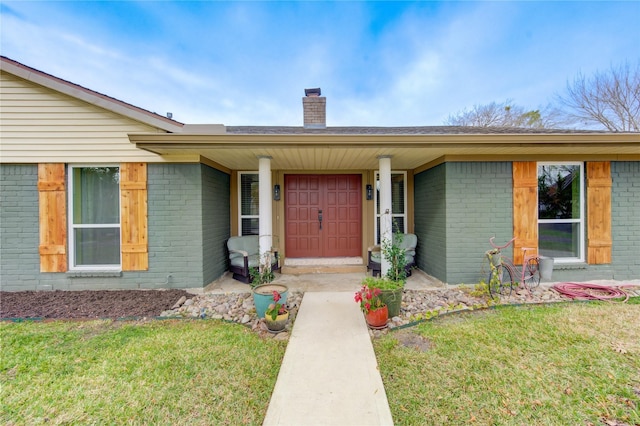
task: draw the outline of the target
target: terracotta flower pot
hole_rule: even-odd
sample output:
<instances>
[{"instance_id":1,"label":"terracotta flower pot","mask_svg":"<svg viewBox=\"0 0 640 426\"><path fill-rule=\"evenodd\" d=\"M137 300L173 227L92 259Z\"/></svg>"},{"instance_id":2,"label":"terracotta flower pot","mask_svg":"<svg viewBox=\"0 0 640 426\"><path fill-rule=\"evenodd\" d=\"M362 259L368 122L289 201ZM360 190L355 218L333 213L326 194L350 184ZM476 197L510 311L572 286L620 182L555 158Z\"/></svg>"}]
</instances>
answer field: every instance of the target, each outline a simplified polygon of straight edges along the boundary
<instances>
[{"instance_id":1,"label":"terracotta flower pot","mask_svg":"<svg viewBox=\"0 0 640 426\"><path fill-rule=\"evenodd\" d=\"M370 328L382 328L386 327L386 325L388 318L388 307L384 305L384 307L369 311L365 316L366 321Z\"/></svg>"},{"instance_id":2,"label":"terracotta flower pot","mask_svg":"<svg viewBox=\"0 0 640 426\"><path fill-rule=\"evenodd\" d=\"M265 323L269 331L273 333L278 333L285 330L286 325L288 321L289 315L288 311L283 314L278 315L274 321L269 315L265 315Z\"/></svg>"}]
</instances>

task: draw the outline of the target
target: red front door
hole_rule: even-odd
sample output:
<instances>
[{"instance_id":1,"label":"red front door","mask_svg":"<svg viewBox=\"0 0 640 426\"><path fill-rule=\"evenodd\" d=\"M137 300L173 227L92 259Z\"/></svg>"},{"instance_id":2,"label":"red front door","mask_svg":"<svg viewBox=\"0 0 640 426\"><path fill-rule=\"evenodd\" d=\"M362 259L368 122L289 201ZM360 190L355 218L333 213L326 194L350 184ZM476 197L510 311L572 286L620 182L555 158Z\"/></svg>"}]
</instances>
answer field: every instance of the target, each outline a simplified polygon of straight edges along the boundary
<instances>
[{"instance_id":1,"label":"red front door","mask_svg":"<svg viewBox=\"0 0 640 426\"><path fill-rule=\"evenodd\" d=\"M361 256L362 245L361 234L361 175L285 175L285 185L286 255L293 258L310 257L350 257Z\"/></svg>"}]
</instances>

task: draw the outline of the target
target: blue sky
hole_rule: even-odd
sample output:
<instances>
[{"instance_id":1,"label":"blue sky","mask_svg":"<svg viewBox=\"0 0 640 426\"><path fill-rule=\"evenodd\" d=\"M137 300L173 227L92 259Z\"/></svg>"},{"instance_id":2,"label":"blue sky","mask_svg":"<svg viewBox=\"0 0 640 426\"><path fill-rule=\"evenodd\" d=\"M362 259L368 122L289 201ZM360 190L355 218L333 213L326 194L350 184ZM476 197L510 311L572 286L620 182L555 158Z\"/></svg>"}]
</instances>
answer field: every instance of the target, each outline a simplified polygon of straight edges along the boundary
<instances>
[{"instance_id":1,"label":"blue sky","mask_svg":"<svg viewBox=\"0 0 640 426\"><path fill-rule=\"evenodd\" d=\"M0 2L1 54L27 65L160 114L172 111L174 119L187 123L220 123L228 125L302 125L302 101L304 88L319 87L327 98L327 124L331 126L402 126L442 124L449 115L471 106L510 99L527 109L546 105L580 72L588 75L625 61L636 63L640 58L640 2L472 2L262 2L46 1Z\"/></svg>"}]
</instances>

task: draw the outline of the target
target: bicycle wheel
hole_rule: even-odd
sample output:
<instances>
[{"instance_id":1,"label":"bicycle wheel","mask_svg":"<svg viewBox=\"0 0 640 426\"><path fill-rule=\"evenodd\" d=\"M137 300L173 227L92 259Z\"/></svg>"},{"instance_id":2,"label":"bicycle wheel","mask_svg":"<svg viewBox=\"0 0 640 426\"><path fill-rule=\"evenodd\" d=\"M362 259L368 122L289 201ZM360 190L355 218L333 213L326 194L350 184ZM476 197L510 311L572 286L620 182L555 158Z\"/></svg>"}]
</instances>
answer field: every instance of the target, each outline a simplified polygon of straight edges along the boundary
<instances>
[{"instance_id":1,"label":"bicycle wheel","mask_svg":"<svg viewBox=\"0 0 640 426\"><path fill-rule=\"evenodd\" d=\"M492 298L505 297L510 296L513 288L513 280L511 270L502 264L497 266L489 273L488 284L489 291Z\"/></svg>"},{"instance_id":2,"label":"bicycle wheel","mask_svg":"<svg viewBox=\"0 0 640 426\"><path fill-rule=\"evenodd\" d=\"M524 283L526 288L530 291L534 289L539 285L540 281L539 263L537 258L532 258L527 260L526 264L523 266L524 270Z\"/></svg>"}]
</instances>

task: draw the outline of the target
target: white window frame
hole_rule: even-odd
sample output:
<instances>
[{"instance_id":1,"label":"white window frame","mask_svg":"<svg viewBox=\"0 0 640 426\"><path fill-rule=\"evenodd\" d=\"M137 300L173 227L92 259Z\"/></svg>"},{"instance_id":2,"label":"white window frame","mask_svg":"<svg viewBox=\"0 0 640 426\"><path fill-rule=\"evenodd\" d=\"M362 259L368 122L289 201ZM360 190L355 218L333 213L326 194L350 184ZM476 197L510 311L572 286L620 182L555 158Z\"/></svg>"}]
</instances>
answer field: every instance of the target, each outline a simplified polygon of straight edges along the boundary
<instances>
[{"instance_id":1,"label":"white window frame","mask_svg":"<svg viewBox=\"0 0 640 426\"><path fill-rule=\"evenodd\" d=\"M238 208L238 227L237 231L239 236L243 236L242 229L242 219L259 219L259 214L253 215L242 215L242 175L257 175L259 183L259 171L255 171L239 171L237 180Z\"/></svg>"},{"instance_id":2,"label":"white window frame","mask_svg":"<svg viewBox=\"0 0 640 426\"><path fill-rule=\"evenodd\" d=\"M120 173L121 169L120 164L69 164L67 168L68 192L67 218L68 220L68 240L69 254L68 263L70 271L122 271L122 230L121 225L122 221L121 214L121 207L119 210L118 224L73 224L73 211L74 207L73 202L73 187L73 170L76 169L102 167L117 167ZM75 241L75 230L84 228L119 228L120 239L119 263L111 265L75 265L76 252ZM121 203L121 190L119 185L118 190L118 198Z\"/></svg>"},{"instance_id":3,"label":"white window frame","mask_svg":"<svg viewBox=\"0 0 640 426\"><path fill-rule=\"evenodd\" d=\"M407 178L407 171L395 171L391 170L391 176L401 174L403 175L404 187L404 196L403 214L392 213L392 220L397 217L403 217L403 233L407 233L407 191L408 187ZM379 234L379 221L381 214L377 211L378 201L378 190L377 186L379 181L379 171L375 171L374 176L374 195L373 199L374 203L374 236L373 234L374 241L377 241L377 237Z\"/></svg>"},{"instance_id":4,"label":"white window frame","mask_svg":"<svg viewBox=\"0 0 640 426\"><path fill-rule=\"evenodd\" d=\"M585 179L586 181L584 162L567 161L565 162L560 161L558 162L537 162L536 174L539 166L580 166L580 219L537 219L537 226L543 223L579 223L579 257L554 257L554 262L559 264L576 263L581 263L585 262L585 248L586 244L585 225L586 218L585 215ZM539 195L536 187L536 208L537 216L539 213Z\"/></svg>"}]
</instances>

